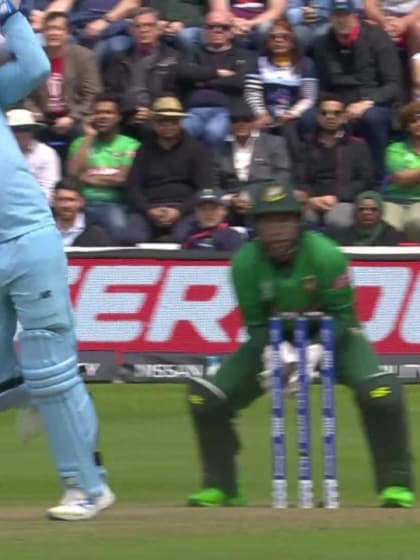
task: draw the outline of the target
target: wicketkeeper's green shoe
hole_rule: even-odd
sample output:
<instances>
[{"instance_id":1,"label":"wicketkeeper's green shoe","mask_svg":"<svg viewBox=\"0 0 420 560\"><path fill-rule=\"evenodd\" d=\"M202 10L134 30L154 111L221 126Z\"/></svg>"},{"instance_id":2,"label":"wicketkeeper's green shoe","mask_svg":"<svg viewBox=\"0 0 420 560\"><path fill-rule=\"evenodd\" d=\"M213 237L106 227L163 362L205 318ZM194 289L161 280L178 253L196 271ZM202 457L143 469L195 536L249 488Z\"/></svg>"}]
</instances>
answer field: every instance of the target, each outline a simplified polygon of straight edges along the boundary
<instances>
[{"instance_id":1,"label":"wicketkeeper's green shoe","mask_svg":"<svg viewBox=\"0 0 420 560\"><path fill-rule=\"evenodd\" d=\"M386 488L381 492L382 506L386 508L409 508L413 506L414 500L414 493L408 489L404 487L395 486L391 486Z\"/></svg>"},{"instance_id":2,"label":"wicketkeeper's green shoe","mask_svg":"<svg viewBox=\"0 0 420 560\"><path fill-rule=\"evenodd\" d=\"M226 501L225 506L232 507L242 507L246 505L245 496L244 498L243 494L239 491L237 495L233 497L230 497L226 498Z\"/></svg>"},{"instance_id":3,"label":"wicketkeeper's green shoe","mask_svg":"<svg viewBox=\"0 0 420 560\"><path fill-rule=\"evenodd\" d=\"M234 497L228 497L223 491L218 488L206 488L201 491L188 497L188 505L198 507L237 507L245 505L244 497L239 493Z\"/></svg>"}]
</instances>

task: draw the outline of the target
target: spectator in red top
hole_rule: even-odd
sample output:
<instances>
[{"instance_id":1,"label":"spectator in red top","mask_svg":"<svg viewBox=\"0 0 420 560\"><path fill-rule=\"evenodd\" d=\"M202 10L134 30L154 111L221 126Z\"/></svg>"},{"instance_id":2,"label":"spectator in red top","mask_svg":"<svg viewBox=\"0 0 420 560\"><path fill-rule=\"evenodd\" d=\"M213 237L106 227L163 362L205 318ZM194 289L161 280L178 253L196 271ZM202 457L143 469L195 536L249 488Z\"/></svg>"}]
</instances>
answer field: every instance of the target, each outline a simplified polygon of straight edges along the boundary
<instances>
[{"instance_id":1,"label":"spectator in red top","mask_svg":"<svg viewBox=\"0 0 420 560\"><path fill-rule=\"evenodd\" d=\"M374 160L377 184L381 184L384 176L384 153L389 140L393 106L400 101L402 74L397 49L387 34L380 26L360 21L357 15L354 0L331 0L331 17L332 29L314 44L314 56L322 91L328 91L339 95L347 107L347 116L355 134L365 139L370 146Z\"/></svg>"},{"instance_id":2,"label":"spectator in red top","mask_svg":"<svg viewBox=\"0 0 420 560\"><path fill-rule=\"evenodd\" d=\"M33 112L36 120L47 125L40 136L43 141L56 148L63 160L66 156L69 142L82 130L83 121L91 112L94 99L101 90L101 83L94 53L87 48L71 43L70 26L68 16L64 13L51 12L47 15L45 23L45 34L46 50L51 63L51 73L46 83L30 95L25 104L27 108Z\"/></svg>"}]
</instances>

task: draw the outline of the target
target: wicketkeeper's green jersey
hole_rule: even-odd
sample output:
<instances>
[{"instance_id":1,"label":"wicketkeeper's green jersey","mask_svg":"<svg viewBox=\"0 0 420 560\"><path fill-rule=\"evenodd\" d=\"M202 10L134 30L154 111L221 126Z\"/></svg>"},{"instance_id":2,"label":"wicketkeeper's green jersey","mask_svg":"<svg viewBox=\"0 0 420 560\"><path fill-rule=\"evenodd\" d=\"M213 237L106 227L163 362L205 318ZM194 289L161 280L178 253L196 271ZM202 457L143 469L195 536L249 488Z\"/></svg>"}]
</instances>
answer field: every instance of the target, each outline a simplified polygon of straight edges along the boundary
<instances>
[{"instance_id":1,"label":"wicketkeeper's green jersey","mask_svg":"<svg viewBox=\"0 0 420 560\"><path fill-rule=\"evenodd\" d=\"M293 265L289 267L277 266L270 261L258 240L248 243L236 254L233 260L232 271L235 290L245 323L251 337L267 331L269 317L277 312L292 312L321 311L335 318L336 337L340 339L346 329L358 326L354 304L354 291L350 282L347 258L333 241L322 235L314 232L303 232ZM286 325L288 339L291 335L292 324Z\"/></svg>"}]
</instances>

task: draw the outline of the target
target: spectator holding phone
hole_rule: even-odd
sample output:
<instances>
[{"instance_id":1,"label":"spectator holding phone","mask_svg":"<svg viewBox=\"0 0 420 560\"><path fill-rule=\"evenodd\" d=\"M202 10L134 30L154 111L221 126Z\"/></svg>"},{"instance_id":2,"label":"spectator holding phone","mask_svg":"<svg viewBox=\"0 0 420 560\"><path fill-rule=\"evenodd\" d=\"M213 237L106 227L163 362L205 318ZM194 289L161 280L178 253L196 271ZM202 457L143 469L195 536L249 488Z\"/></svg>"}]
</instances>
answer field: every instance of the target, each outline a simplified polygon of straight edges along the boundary
<instances>
[{"instance_id":1,"label":"spectator holding phone","mask_svg":"<svg viewBox=\"0 0 420 560\"><path fill-rule=\"evenodd\" d=\"M125 182L140 142L119 133L119 125L121 118L119 104L112 95L102 94L97 97L94 106L94 113L85 128L85 136L79 138L73 142L70 148L70 157L68 169L71 176L77 179L86 202L85 208L88 219L97 223L106 229L113 239L114 243L118 243L126 228L128 211L125 196Z\"/></svg>"}]
</instances>

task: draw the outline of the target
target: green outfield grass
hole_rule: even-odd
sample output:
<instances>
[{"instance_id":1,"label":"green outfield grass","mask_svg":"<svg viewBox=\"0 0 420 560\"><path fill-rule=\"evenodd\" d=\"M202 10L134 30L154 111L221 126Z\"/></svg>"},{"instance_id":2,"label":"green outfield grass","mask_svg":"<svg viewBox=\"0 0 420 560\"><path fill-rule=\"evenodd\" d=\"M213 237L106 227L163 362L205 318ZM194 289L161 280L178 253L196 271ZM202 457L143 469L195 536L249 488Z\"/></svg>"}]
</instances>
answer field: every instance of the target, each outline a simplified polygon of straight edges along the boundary
<instances>
[{"instance_id":1,"label":"green outfield grass","mask_svg":"<svg viewBox=\"0 0 420 560\"><path fill-rule=\"evenodd\" d=\"M111 483L119 498L116 506L93 521L80 524L55 523L44 520L44 510L55 503L61 491L56 479L44 437L23 444L17 440L13 414L2 414L0 433L2 445L0 491L0 559L15 560L154 559L221 559L235 557L247 560L262 555L265 559L298 560L366 559L374 553L383 560L416 558L420 533L420 511L379 510L373 488L370 467L357 416L348 392L340 387L338 393L340 478L343 508L338 511L313 510L303 512L299 510L273 511L270 507L271 468L269 399L262 399L242 415L241 423L244 449L241 463L243 484L250 506L244 509L192 510L184 507L186 496L199 487L199 474L193 435L186 410L184 387L171 385L103 385L92 387L102 424L102 448L111 476ZM420 420L420 387L412 386L408 392L415 454L420 447L418 427ZM288 417L291 427L288 440L291 457L289 467L292 476L296 469L294 402L288 402ZM319 412L319 392L316 388L313 399L315 455L318 467L320 462ZM296 478L291 476L291 497L295 499Z\"/></svg>"}]
</instances>

